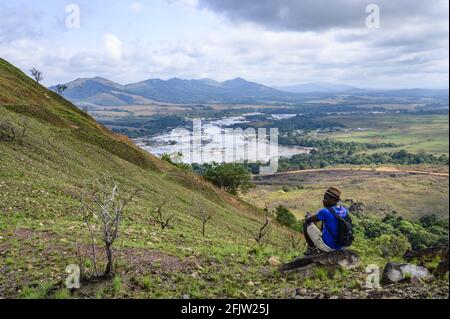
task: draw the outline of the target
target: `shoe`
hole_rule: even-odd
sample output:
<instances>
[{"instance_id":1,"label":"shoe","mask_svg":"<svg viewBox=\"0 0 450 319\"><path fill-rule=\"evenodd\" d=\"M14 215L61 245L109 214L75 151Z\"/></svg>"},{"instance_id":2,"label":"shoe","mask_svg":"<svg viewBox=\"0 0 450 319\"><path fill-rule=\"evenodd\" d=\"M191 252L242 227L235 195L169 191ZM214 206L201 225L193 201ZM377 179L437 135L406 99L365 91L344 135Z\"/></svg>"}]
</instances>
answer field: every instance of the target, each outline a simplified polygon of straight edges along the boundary
<instances>
[{"instance_id":1,"label":"shoe","mask_svg":"<svg viewBox=\"0 0 450 319\"><path fill-rule=\"evenodd\" d=\"M316 247L307 247L309 248L305 251L304 256L310 256L319 254L322 252Z\"/></svg>"}]
</instances>

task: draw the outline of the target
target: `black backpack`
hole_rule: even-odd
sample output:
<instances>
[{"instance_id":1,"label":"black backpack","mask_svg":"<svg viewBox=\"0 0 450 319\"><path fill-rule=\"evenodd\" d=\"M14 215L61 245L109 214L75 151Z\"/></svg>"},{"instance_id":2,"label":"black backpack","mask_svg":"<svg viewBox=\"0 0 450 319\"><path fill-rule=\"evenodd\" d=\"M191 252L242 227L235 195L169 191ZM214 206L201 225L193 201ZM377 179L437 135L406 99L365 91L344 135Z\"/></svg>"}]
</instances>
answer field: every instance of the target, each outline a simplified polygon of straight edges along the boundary
<instances>
[{"instance_id":1,"label":"black backpack","mask_svg":"<svg viewBox=\"0 0 450 319\"><path fill-rule=\"evenodd\" d=\"M347 213L345 217L342 217L337 214L334 208L331 207L327 209L334 215L337 220L338 224L338 231L337 236L328 229L328 231L334 239L338 245L343 247L347 247L351 246L354 240L353 227L352 221L348 213Z\"/></svg>"}]
</instances>

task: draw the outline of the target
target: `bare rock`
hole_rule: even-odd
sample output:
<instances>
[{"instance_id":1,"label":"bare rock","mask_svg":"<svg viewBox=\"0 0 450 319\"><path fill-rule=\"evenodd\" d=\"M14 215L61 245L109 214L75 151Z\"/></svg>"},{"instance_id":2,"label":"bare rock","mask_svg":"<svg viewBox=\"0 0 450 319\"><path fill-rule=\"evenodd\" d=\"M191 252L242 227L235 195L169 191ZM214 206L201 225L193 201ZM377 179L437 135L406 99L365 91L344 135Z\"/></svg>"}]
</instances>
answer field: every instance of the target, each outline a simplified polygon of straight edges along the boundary
<instances>
[{"instance_id":1,"label":"bare rock","mask_svg":"<svg viewBox=\"0 0 450 319\"><path fill-rule=\"evenodd\" d=\"M365 209L365 205L363 203L357 202L353 202L351 206L349 207L349 211L353 213L363 213Z\"/></svg>"},{"instance_id":2,"label":"bare rock","mask_svg":"<svg viewBox=\"0 0 450 319\"><path fill-rule=\"evenodd\" d=\"M281 265L282 264L279 258L280 257L273 256L268 259L268 263L272 266L275 266L276 267Z\"/></svg>"},{"instance_id":3,"label":"bare rock","mask_svg":"<svg viewBox=\"0 0 450 319\"><path fill-rule=\"evenodd\" d=\"M385 268L383 272L381 283L385 285L398 283L406 280L410 280L414 278L414 280L429 280L433 278L433 275L424 267L411 264L388 263Z\"/></svg>"},{"instance_id":4,"label":"bare rock","mask_svg":"<svg viewBox=\"0 0 450 319\"><path fill-rule=\"evenodd\" d=\"M301 257L290 263L282 265L279 269L282 272L294 272L299 274L303 277L311 277L314 275L316 267L320 266L332 272L339 268L350 269L357 268L355 267L359 266L360 260L357 254L350 250L343 250L339 251L335 251L326 253L322 253L310 256Z\"/></svg>"},{"instance_id":5,"label":"bare rock","mask_svg":"<svg viewBox=\"0 0 450 319\"><path fill-rule=\"evenodd\" d=\"M433 261L433 260L438 257L442 259L441 260L445 261L445 260L449 261L449 247L447 246L443 246L439 247L433 247L415 251L411 250L407 251L403 256L406 261L410 262L414 260L423 261L421 262L429 261Z\"/></svg>"},{"instance_id":6,"label":"bare rock","mask_svg":"<svg viewBox=\"0 0 450 319\"><path fill-rule=\"evenodd\" d=\"M316 274L316 268L320 265L315 264L312 264L298 268L292 269L288 271L283 271L285 272L296 273L298 276L306 278L310 278L315 276ZM333 266L327 265L329 266L323 266L322 264L323 269L324 267L328 273L332 273L335 272L338 267L337 266Z\"/></svg>"}]
</instances>

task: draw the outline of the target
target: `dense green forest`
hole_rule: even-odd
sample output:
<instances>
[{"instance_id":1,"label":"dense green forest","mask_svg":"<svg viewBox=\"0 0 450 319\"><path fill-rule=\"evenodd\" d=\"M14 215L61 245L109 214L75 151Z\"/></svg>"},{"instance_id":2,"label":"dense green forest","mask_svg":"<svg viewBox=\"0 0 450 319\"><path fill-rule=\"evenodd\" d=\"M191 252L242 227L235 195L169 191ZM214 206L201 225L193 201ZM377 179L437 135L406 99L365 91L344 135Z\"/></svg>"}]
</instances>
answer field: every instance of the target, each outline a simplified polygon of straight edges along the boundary
<instances>
[{"instance_id":1,"label":"dense green forest","mask_svg":"<svg viewBox=\"0 0 450 319\"><path fill-rule=\"evenodd\" d=\"M437 156L422 152L416 153L410 153L404 150L389 152L371 153L373 154L363 153L354 153L351 146L347 146L348 143L344 143L343 147L335 146L331 146L321 147L315 150L312 150L310 154L299 154L295 155L290 158L281 158L279 162L279 172L294 170L325 168L336 165L370 165L393 164L407 165L424 164L449 165L449 159L447 155Z\"/></svg>"},{"instance_id":2,"label":"dense green forest","mask_svg":"<svg viewBox=\"0 0 450 319\"><path fill-rule=\"evenodd\" d=\"M279 171L310 169L323 168L335 165L369 165L392 164L410 165L421 164L426 164L449 165L449 158L445 155L437 156L423 152L413 153L402 150L387 152L376 152L377 149L397 148L402 146L392 143L367 143L345 142L328 139L319 139L307 138L302 135L290 132L281 135L279 141L281 145L292 146L298 146L314 148L309 154L299 154L295 155L290 158L281 158Z\"/></svg>"}]
</instances>

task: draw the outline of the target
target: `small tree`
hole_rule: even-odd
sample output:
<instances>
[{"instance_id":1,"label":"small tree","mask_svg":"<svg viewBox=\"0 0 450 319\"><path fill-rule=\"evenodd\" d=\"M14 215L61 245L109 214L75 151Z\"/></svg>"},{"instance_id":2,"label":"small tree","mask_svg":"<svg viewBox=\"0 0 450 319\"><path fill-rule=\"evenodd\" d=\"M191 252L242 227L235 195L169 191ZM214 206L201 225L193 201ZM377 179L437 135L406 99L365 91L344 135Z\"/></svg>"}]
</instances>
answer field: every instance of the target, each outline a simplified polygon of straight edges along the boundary
<instances>
[{"instance_id":1,"label":"small tree","mask_svg":"<svg viewBox=\"0 0 450 319\"><path fill-rule=\"evenodd\" d=\"M99 182L99 190L97 191L87 199L82 199L83 209L83 218L88 228L91 238L91 242L93 254L94 268L98 276L96 261L95 246L95 229L101 229L101 239L104 245L107 259L107 263L104 274L106 276L111 276L113 273L113 256L112 247L118 236L124 210L137 194L139 190L134 191L130 196L126 196L119 188L115 181L111 177L109 182L105 177L105 181L101 185ZM99 227L92 227L91 222L96 222L100 223Z\"/></svg>"},{"instance_id":2,"label":"small tree","mask_svg":"<svg viewBox=\"0 0 450 319\"><path fill-rule=\"evenodd\" d=\"M207 209L203 203L198 203L196 208L194 210L194 216L200 220L202 224L202 235L205 236L206 234L206 225L212 218L212 213Z\"/></svg>"},{"instance_id":3,"label":"small tree","mask_svg":"<svg viewBox=\"0 0 450 319\"><path fill-rule=\"evenodd\" d=\"M257 244L262 244L264 238L266 238L268 234L269 234L271 230L271 225L270 212L267 202L264 211L264 219L259 225L258 229L254 230L249 229L244 227L244 229L248 231L250 233Z\"/></svg>"},{"instance_id":4,"label":"small tree","mask_svg":"<svg viewBox=\"0 0 450 319\"><path fill-rule=\"evenodd\" d=\"M170 211L170 207L168 208L169 204L169 200L166 196L165 198L161 198L156 205L150 212L150 217L152 221L158 224L161 228L163 230L167 228L171 227L171 223L174 218L175 218L175 214L171 213Z\"/></svg>"},{"instance_id":5,"label":"small tree","mask_svg":"<svg viewBox=\"0 0 450 319\"><path fill-rule=\"evenodd\" d=\"M234 195L235 195L240 191L244 193L248 192L250 188L253 188L254 186L251 175L246 166L238 163L225 163L218 165L219 164L207 165L203 176L209 181L221 188Z\"/></svg>"},{"instance_id":6,"label":"small tree","mask_svg":"<svg viewBox=\"0 0 450 319\"><path fill-rule=\"evenodd\" d=\"M294 214L287 208L281 205L280 205L276 208L276 212L275 210L277 221L281 224L290 227L292 227L297 221L297 220Z\"/></svg>"},{"instance_id":7,"label":"small tree","mask_svg":"<svg viewBox=\"0 0 450 319\"><path fill-rule=\"evenodd\" d=\"M37 83L38 83L43 80L43 76L42 72L39 71L35 68L34 68L30 70L31 74Z\"/></svg>"},{"instance_id":8,"label":"small tree","mask_svg":"<svg viewBox=\"0 0 450 319\"><path fill-rule=\"evenodd\" d=\"M63 96L63 92L68 88L67 85L61 84L59 84L56 86L58 94L62 96Z\"/></svg>"}]
</instances>

